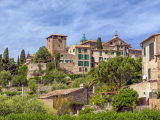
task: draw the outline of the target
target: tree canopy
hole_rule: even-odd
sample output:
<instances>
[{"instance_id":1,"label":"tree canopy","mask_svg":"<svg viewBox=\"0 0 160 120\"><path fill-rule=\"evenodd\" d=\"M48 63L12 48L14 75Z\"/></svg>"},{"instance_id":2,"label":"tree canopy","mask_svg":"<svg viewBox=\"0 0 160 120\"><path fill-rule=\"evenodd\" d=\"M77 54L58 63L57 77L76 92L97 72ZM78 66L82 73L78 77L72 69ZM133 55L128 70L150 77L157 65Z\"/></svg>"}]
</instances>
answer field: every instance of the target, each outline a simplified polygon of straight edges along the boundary
<instances>
[{"instance_id":1,"label":"tree canopy","mask_svg":"<svg viewBox=\"0 0 160 120\"><path fill-rule=\"evenodd\" d=\"M36 63L46 63L48 60L49 62L49 60L51 57L51 53L49 53L48 49L44 46L42 46L42 48L41 46L35 56L33 61Z\"/></svg>"},{"instance_id":2,"label":"tree canopy","mask_svg":"<svg viewBox=\"0 0 160 120\"><path fill-rule=\"evenodd\" d=\"M97 41L95 45L95 50L96 48L99 49L103 49L101 39L101 37L98 37Z\"/></svg>"},{"instance_id":3,"label":"tree canopy","mask_svg":"<svg viewBox=\"0 0 160 120\"><path fill-rule=\"evenodd\" d=\"M11 73L8 71L3 70L3 71L0 72L0 80L2 84L3 87L4 85L4 87L8 84L10 79L11 79Z\"/></svg>"},{"instance_id":4,"label":"tree canopy","mask_svg":"<svg viewBox=\"0 0 160 120\"><path fill-rule=\"evenodd\" d=\"M119 110L123 107L126 107L133 106L134 102L135 104L139 104L139 97L138 99L139 94L137 93L138 92L132 89L128 88L129 89L121 89L119 93L113 97L111 104L113 107L113 109L118 110Z\"/></svg>"},{"instance_id":5,"label":"tree canopy","mask_svg":"<svg viewBox=\"0 0 160 120\"><path fill-rule=\"evenodd\" d=\"M114 84L115 88L119 88L119 90L122 86L122 85L126 83L127 81L128 80L133 77L135 73L134 74L135 69L134 64L135 66L135 60L133 58L125 57L117 56L119 57L115 57L111 59L106 62L105 61L100 64L96 69L95 67L94 75L95 79L100 81L101 82L110 84Z\"/></svg>"}]
</instances>

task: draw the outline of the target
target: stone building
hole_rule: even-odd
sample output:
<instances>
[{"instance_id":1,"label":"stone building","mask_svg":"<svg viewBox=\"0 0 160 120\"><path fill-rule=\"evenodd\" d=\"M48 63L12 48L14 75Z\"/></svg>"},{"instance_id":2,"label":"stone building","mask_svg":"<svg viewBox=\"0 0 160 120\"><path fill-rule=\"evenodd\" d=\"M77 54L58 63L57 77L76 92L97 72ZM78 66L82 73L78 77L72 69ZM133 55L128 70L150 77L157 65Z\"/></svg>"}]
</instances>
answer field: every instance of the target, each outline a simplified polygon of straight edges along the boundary
<instances>
[{"instance_id":1,"label":"stone building","mask_svg":"<svg viewBox=\"0 0 160 120\"><path fill-rule=\"evenodd\" d=\"M135 58L135 59L142 55L141 50L133 49L131 49L131 44L128 44L119 38L117 32L114 36L114 38L105 43L102 44L103 48L104 49L94 49L96 43L97 42L91 39L89 40L86 39L84 32L81 40L80 41L81 44L79 45L73 45L66 48L66 37L68 36L58 34L54 34L47 38L47 47L48 49L52 54L59 51L61 55L60 54L60 59L59 64L60 62L60 67L64 68L66 71L67 72L73 74L73 73L80 74L85 74L89 72L90 70L90 68L94 68L98 66L101 62L106 61L116 56L116 52L118 48L120 56L129 56ZM60 42L59 41L59 40L62 36L64 40ZM61 48L57 48L60 44ZM54 43L52 42L53 40L54 42Z\"/></svg>"},{"instance_id":2,"label":"stone building","mask_svg":"<svg viewBox=\"0 0 160 120\"><path fill-rule=\"evenodd\" d=\"M39 99L43 101L44 101L44 103L48 105L48 106L53 108L53 101L54 103L53 99L59 96L63 96L62 97L67 99L69 96L73 96L73 103L79 103L83 104L80 106L79 105L73 109L72 110L73 106L71 106L72 113L73 112L78 112L76 111L81 109L83 105L88 105L89 104L89 100L94 94L86 89L84 84L80 84L80 87L78 88L65 89L59 90L55 90L51 92L41 95L40 95Z\"/></svg>"}]
</instances>

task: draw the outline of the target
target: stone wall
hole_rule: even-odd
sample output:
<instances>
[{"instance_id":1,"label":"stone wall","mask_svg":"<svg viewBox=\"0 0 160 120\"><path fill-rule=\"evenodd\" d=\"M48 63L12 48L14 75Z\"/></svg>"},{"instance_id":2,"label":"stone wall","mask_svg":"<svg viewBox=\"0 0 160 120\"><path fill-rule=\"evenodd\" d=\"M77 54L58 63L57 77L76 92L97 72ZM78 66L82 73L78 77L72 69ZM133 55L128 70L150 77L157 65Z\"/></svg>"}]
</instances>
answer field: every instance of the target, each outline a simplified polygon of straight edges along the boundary
<instances>
[{"instance_id":1,"label":"stone wall","mask_svg":"<svg viewBox=\"0 0 160 120\"><path fill-rule=\"evenodd\" d=\"M160 99L152 98L150 99L149 100L149 108L152 109L160 109Z\"/></svg>"}]
</instances>

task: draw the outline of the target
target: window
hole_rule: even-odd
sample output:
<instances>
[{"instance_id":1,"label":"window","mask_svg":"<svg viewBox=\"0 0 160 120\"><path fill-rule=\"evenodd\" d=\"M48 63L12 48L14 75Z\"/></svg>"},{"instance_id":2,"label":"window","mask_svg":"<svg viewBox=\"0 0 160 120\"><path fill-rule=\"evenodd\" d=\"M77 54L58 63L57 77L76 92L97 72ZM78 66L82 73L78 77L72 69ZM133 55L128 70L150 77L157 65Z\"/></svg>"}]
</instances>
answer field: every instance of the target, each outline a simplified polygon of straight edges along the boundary
<instances>
[{"instance_id":1,"label":"window","mask_svg":"<svg viewBox=\"0 0 160 120\"><path fill-rule=\"evenodd\" d=\"M91 51L91 54L93 54L93 51Z\"/></svg>"},{"instance_id":2,"label":"window","mask_svg":"<svg viewBox=\"0 0 160 120\"><path fill-rule=\"evenodd\" d=\"M100 56L102 56L102 51L100 51Z\"/></svg>"},{"instance_id":3,"label":"window","mask_svg":"<svg viewBox=\"0 0 160 120\"><path fill-rule=\"evenodd\" d=\"M83 54L78 54L78 59L83 59Z\"/></svg>"},{"instance_id":4,"label":"window","mask_svg":"<svg viewBox=\"0 0 160 120\"><path fill-rule=\"evenodd\" d=\"M49 41L50 43L50 40Z\"/></svg>"},{"instance_id":5,"label":"window","mask_svg":"<svg viewBox=\"0 0 160 120\"><path fill-rule=\"evenodd\" d=\"M68 63L68 60L65 60L65 63Z\"/></svg>"},{"instance_id":6,"label":"window","mask_svg":"<svg viewBox=\"0 0 160 120\"><path fill-rule=\"evenodd\" d=\"M87 68L85 68L85 72L87 72Z\"/></svg>"},{"instance_id":7,"label":"window","mask_svg":"<svg viewBox=\"0 0 160 120\"><path fill-rule=\"evenodd\" d=\"M123 51L118 53L120 54L118 55L123 55Z\"/></svg>"},{"instance_id":8,"label":"window","mask_svg":"<svg viewBox=\"0 0 160 120\"><path fill-rule=\"evenodd\" d=\"M78 61L78 66L83 66L83 61Z\"/></svg>"},{"instance_id":9,"label":"window","mask_svg":"<svg viewBox=\"0 0 160 120\"><path fill-rule=\"evenodd\" d=\"M75 52L75 49L73 49L73 52Z\"/></svg>"},{"instance_id":10,"label":"window","mask_svg":"<svg viewBox=\"0 0 160 120\"><path fill-rule=\"evenodd\" d=\"M138 52L141 53L141 51Z\"/></svg>"},{"instance_id":11,"label":"window","mask_svg":"<svg viewBox=\"0 0 160 120\"><path fill-rule=\"evenodd\" d=\"M103 62L103 57L99 57L99 62Z\"/></svg>"},{"instance_id":12,"label":"window","mask_svg":"<svg viewBox=\"0 0 160 120\"><path fill-rule=\"evenodd\" d=\"M105 51L105 54L108 54L108 51Z\"/></svg>"},{"instance_id":13,"label":"window","mask_svg":"<svg viewBox=\"0 0 160 120\"><path fill-rule=\"evenodd\" d=\"M57 46L60 47L60 45Z\"/></svg>"},{"instance_id":14,"label":"window","mask_svg":"<svg viewBox=\"0 0 160 120\"><path fill-rule=\"evenodd\" d=\"M95 62L94 57L91 57L91 62Z\"/></svg>"},{"instance_id":15,"label":"window","mask_svg":"<svg viewBox=\"0 0 160 120\"><path fill-rule=\"evenodd\" d=\"M74 60L71 61L74 62Z\"/></svg>"},{"instance_id":16,"label":"window","mask_svg":"<svg viewBox=\"0 0 160 120\"><path fill-rule=\"evenodd\" d=\"M152 43L150 44L149 45L149 57L150 59L154 58L154 44Z\"/></svg>"},{"instance_id":17,"label":"window","mask_svg":"<svg viewBox=\"0 0 160 120\"><path fill-rule=\"evenodd\" d=\"M63 57L62 53L61 56L62 57Z\"/></svg>"},{"instance_id":18,"label":"window","mask_svg":"<svg viewBox=\"0 0 160 120\"><path fill-rule=\"evenodd\" d=\"M112 42L109 43L112 44Z\"/></svg>"},{"instance_id":19,"label":"window","mask_svg":"<svg viewBox=\"0 0 160 120\"><path fill-rule=\"evenodd\" d=\"M143 49L144 55L145 57L146 55L146 49L145 48Z\"/></svg>"},{"instance_id":20,"label":"window","mask_svg":"<svg viewBox=\"0 0 160 120\"><path fill-rule=\"evenodd\" d=\"M87 49L84 49L84 52L87 52Z\"/></svg>"},{"instance_id":21,"label":"window","mask_svg":"<svg viewBox=\"0 0 160 120\"><path fill-rule=\"evenodd\" d=\"M71 54L71 51L70 52Z\"/></svg>"},{"instance_id":22,"label":"window","mask_svg":"<svg viewBox=\"0 0 160 120\"><path fill-rule=\"evenodd\" d=\"M81 48L78 48L78 53L81 53Z\"/></svg>"},{"instance_id":23,"label":"window","mask_svg":"<svg viewBox=\"0 0 160 120\"><path fill-rule=\"evenodd\" d=\"M67 57L67 55L64 56Z\"/></svg>"},{"instance_id":24,"label":"window","mask_svg":"<svg viewBox=\"0 0 160 120\"><path fill-rule=\"evenodd\" d=\"M80 66L79 68L79 72L83 71L82 70Z\"/></svg>"},{"instance_id":25,"label":"window","mask_svg":"<svg viewBox=\"0 0 160 120\"><path fill-rule=\"evenodd\" d=\"M84 66L87 66L87 61L84 61Z\"/></svg>"},{"instance_id":26,"label":"window","mask_svg":"<svg viewBox=\"0 0 160 120\"><path fill-rule=\"evenodd\" d=\"M123 48L123 46L120 47Z\"/></svg>"},{"instance_id":27,"label":"window","mask_svg":"<svg viewBox=\"0 0 160 120\"><path fill-rule=\"evenodd\" d=\"M132 54L135 54L135 51L132 51Z\"/></svg>"},{"instance_id":28,"label":"window","mask_svg":"<svg viewBox=\"0 0 160 120\"><path fill-rule=\"evenodd\" d=\"M148 80L152 79L151 78L151 68L149 68L148 71Z\"/></svg>"},{"instance_id":29,"label":"window","mask_svg":"<svg viewBox=\"0 0 160 120\"><path fill-rule=\"evenodd\" d=\"M112 55L114 55L114 52L111 52Z\"/></svg>"},{"instance_id":30,"label":"window","mask_svg":"<svg viewBox=\"0 0 160 120\"><path fill-rule=\"evenodd\" d=\"M89 55L84 55L84 60L89 60Z\"/></svg>"}]
</instances>

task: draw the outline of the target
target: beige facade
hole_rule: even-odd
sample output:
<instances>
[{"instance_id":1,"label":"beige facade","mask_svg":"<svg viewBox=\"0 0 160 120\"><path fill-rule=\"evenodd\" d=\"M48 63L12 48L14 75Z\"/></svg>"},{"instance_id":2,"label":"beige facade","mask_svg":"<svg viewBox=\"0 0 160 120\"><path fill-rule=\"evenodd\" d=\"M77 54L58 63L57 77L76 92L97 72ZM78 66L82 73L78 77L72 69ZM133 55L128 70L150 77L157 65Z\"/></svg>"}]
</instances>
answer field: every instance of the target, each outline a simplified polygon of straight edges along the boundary
<instances>
[{"instance_id":1,"label":"beige facade","mask_svg":"<svg viewBox=\"0 0 160 120\"><path fill-rule=\"evenodd\" d=\"M142 69L143 79L144 81L148 81L157 80L158 82L158 89L160 89L160 47L159 49L160 43L160 34L155 34L151 36L144 41L142 43L141 41L142 51L143 49L142 54Z\"/></svg>"},{"instance_id":2,"label":"beige facade","mask_svg":"<svg viewBox=\"0 0 160 120\"><path fill-rule=\"evenodd\" d=\"M135 59L141 57L142 57L142 50L136 49L129 49L129 57L131 57Z\"/></svg>"}]
</instances>

